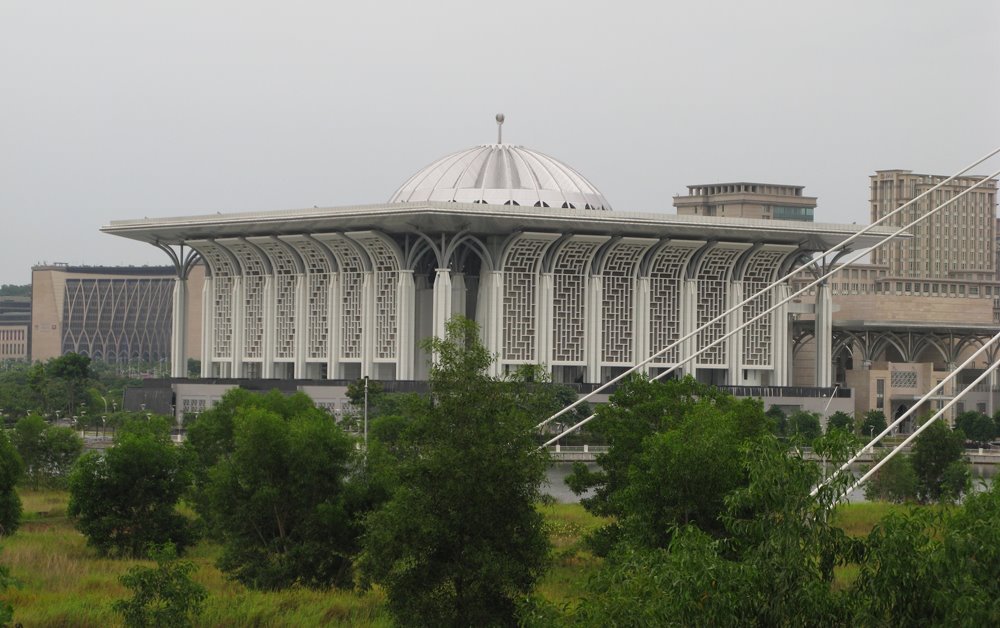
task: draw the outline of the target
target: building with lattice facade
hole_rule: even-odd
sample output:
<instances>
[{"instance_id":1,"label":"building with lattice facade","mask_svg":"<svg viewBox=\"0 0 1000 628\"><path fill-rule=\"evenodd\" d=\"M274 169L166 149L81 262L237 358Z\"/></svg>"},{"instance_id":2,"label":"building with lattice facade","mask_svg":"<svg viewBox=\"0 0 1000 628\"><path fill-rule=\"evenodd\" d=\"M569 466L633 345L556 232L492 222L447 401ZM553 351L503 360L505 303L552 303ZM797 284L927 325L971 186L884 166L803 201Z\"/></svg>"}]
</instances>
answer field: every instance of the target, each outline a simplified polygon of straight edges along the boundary
<instances>
[{"instance_id":1,"label":"building with lattice facade","mask_svg":"<svg viewBox=\"0 0 1000 628\"><path fill-rule=\"evenodd\" d=\"M810 253L837 244L861 229L852 225L614 211L602 193L576 170L540 152L497 142L446 155L410 177L385 204L111 222L102 231L156 245L171 257L175 268L174 312L186 312L194 291L186 272L195 259L203 259L207 268L200 321L174 317L173 375L184 376L184 331L199 322L203 335L199 354L203 377L320 380L350 380L364 375L384 380L422 380L429 374L421 339L443 335L447 319L459 313L479 322L484 343L496 356L496 373L527 364L545 364L556 382L600 383L685 336L768 284ZM696 358L682 369L704 381L732 385L787 386L791 379L789 309L782 307ZM788 287L782 286L739 309L653 361L649 371L661 371L771 305ZM829 385L830 373L819 369L816 384ZM829 300L818 299L817 307L828 316ZM868 235L856 244L871 245Z\"/></svg>"},{"instance_id":2,"label":"building with lattice facade","mask_svg":"<svg viewBox=\"0 0 1000 628\"><path fill-rule=\"evenodd\" d=\"M71 352L82 354L106 363L154 365L162 363L167 371L171 356L175 277L174 267L96 267L57 265L45 265L32 268L31 330L32 334L31 358L35 361L42 361ZM201 305L200 301L192 303L194 319L198 317ZM203 274L200 267L192 275L192 281L200 282ZM190 342L197 348L199 339L196 335Z\"/></svg>"}]
</instances>

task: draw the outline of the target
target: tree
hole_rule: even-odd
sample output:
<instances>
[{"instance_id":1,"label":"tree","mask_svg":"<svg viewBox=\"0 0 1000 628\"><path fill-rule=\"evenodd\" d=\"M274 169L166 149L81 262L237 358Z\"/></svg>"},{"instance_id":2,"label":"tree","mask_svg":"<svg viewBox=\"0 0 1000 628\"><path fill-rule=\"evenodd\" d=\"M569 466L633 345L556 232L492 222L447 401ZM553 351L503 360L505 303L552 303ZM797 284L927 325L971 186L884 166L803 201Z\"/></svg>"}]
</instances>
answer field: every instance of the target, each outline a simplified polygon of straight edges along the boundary
<instances>
[{"instance_id":1,"label":"tree","mask_svg":"<svg viewBox=\"0 0 1000 628\"><path fill-rule=\"evenodd\" d=\"M911 502L916 500L918 492L918 479L909 455L897 454L892 458L871 478L866 483L864 489L865 498L869 501L881 500L899 503Z\"/></svg>"},{"instance_id":2,"label":"tree","mask_svg":"<svg viewBox=\"0 0 1000 628\"><path fill-rule=\"evenodd\" d=\"M1000 553L1000 485L995 483L989 491L967 496L960 507L945 509L915 509L891 514L878 523L865 541L865 560L859 562L858 575L850 593L858 604L851 625L944 626L948 625L979 626L997 625L1000 614Z\"/></svg>"},{"instance_id":3,"label":"tree","mask_svg":"<svg viewBox=\"0 0 1000 628\"><path fill-rule=\"evenodd\" d=\"M880 410L869 410L865 414L859 427L859 432L862 437L868 436L871 437L880 433L885 430L887 426L885 414Z\"/></svg>"},{"instance_id":4,"label":"tree","mask_svg":"<svg viewBox=\"0 0 1000 628\"><path fill-rule=\"evenodd\" d=\"M952 430L942 421L936 421L925 429L917 438L914 444L911 456L913 467L918 479L918 497L923 502L958 499L971 485L970 473L965 458L965 435L959 430Z\"/></svg>"},{"instance_id":5,"label":"tree","mask_svg":"<svg viewBox=\"0 0 1000 628\"><path fill-rule=\"evenodd\" d=\"M842 411L838 411L828 417L827 424L827 430L828 434L832 430L837 429L853 433L854 431L854 420L852 416Z\"/></svg>"},{"instance_id":6,"label":"tree","mask_svg":"<svg viewBox=\"0 0 1000 628\"><path fill-rule=\"evenodd\" d=\"M808 444L820 436L822 433L819 414L802 410L799 410L789 415L785 435L788 437L796 438Z\"/></svg>"},{"instance_id":7,"label":"tree","mask_svg":"<svg viewBox=\"0 0 1000 628\"><path fill-rule=\"evenodd\" d=\"M725 539L717 539L692 525L680 525L667 547L653 549L620 544L588 585L589 593L572 612L573 625L655 626L664 625L742 626L811 626L843 625L852 603L850 596L832 589L834 567L858 555L858 546L829 522L838 487L827 487L814 496L809 493L820 477L818 465L789 454L784 444L769 434L745 442L741 465L746 478L744 484L727 494L722 519L726 529ZM836 453L832 445L824 454Z\"/></svg>"},{"instance_id":8,"label":"tree","mask_svg":"<svg viewBox=\"0 0 1000 628\"><path fill-rule=\"evenodd\" d=\"M545 452L538 450L531 428L541 415L555 408L545 384L489 377L486 372L492 357L480 342L476 324L458 316L448 323L446 337L425 343L427 350L438 357L430 376L432 403L415 415L399 441L398 483L389 501L367 518L361 563L364 579L383 585L393 617L402 625L471 626L515 624L516 600L530 591L541 574L549 547L541 514L534 508L547 463Z\"/></svg>"},{"instance_id":9,"label":"tree","mask_svg":"<svg viewBox=\"0 0 1000 628\"><path fill-rule=\"evenodd\" d=\"M771 432L777 435L784 435L787 425L787 415L782 409L775 405L773 405L767 410L766 414L771 423Z\"/></svg>"},{"instance_id":10,"label":"tree","mask_svg":"<svg viewBox=\"0 0 1000 628\"><path fill-rule=\"evenodd\" d=\"M45 369L47 376L62 382L66 389L68 398L67 414L72 414L77 408L76 404L81 400L82 394L92 374L91 369L91 358L75 353L67 353L61 356L53 358L46 362Z\"/></svg>"},{"instance_id":11,"label":"tree","mask_svg":"<svg viewBox=\"0 0 1000 628\"><path fill-rule=\"evenodd\" d=\"M988 444L996 435L996 425L993 419L982 413L975 411L967 411L960 414L955 420L955 428L961 430L969 440L975 442L978 446L982 447Z\"/></svg>"},{"instance_id":12,"label":"tree","mask_svg":"<svg viewBox=\"0 0 1000 628\"><path fill-rule=\"evenodd\" d=\"M178 501L191 482L191 477L179 450L169 441L169 428L163 420L154 419L146 423L161 423L159 427L142 426L137 423L130 424L118 434L115 444L102 455L95 452L88 453L79 459L70 476L70 497L68 513L76 519L75 525L87 538L87 542L102 554L134 557L142 556L149 546L171 542L180 550L193 542L194 536L190 522L176 511Z\"/></svg>"},{"instance_id":13,"label":"tree","mask_svg":"<svg viewBox=\"0 0 1000 628\"><path fill-rule=\"evenodd\" d=\"M19 527L22 509L21 502L16 489L17 484L23 473L23 463L18 453L5 432L0 432L0 535L9 535L14 533Z\"/></svg>"},{"instance_id":14,"label":"tree","mask_svg":"<svg viewBox=\"0 0 1000 628\"><path fill-rule=\"evenodd\" d=\"M357 507L365 501L349 482L355 474L354 441L319 410L286 419L265 409L250 407L236 413L234 421L235 435L233 451L210 470L206 492L215 532L224 544L219 566L233 578L252 588L275 589L301 584L312 587L343 586L351 584L353 557L357 552L361 530Z\"/></svg>"},{"instance_id":15,"label":"tree","mask_svg":"<svg viewBox=\"0 0 1000 628\"><path fill-rule=\"evenodd\" d=\"M210 505L206 489L209 483L209 471L219 462L229 457L236 448L236 415L254 409L259 409L275 414L285 420L308 414L330 419L326 413L318 409L307 395L300 393L286 396L276 389L263 394L235 388L226 393L216 405L199 415L189 427L184 448L191 466L192 485L188 495L196 512L206 521L209 532L214 536L219 527L212 522L214 510Z\"/></svg>"},{"instance_id":16,"label":"tree","mask_svg":"<svg viewBox=\"0 0 1000 628\"><path fill-rule=\"evenodd\" d=\"M19 453L25 466L26 474L32 488L37 490L41 486L58 486L67 478L74 463L83 451L83 440L70 428L51 426L42 417L32 415L19 420L12 431L12 441Z\"/></svg>"},{"instance_id":17,"label":"tree","mask_svg":"<svg viewBox=\"0 0 1000 628\"><path fill-rule=\"evenodd\" d=\"M759 401L738 398L689 378L666 381L651 381L640 374L622 380L607 404L597 407L597 418L591 423L592 431L606 438L610 450L598 457L599 471L591 471L582 464L576 465L566 482L577 495L593 489L593 495L581 500L586 509L595 515L614 519L590 537L592 548L604 555L627 533L653 547L665 547L672 528L685 522L694 523L715 536L721 532L722 496L746 480L740 471L742 445L746 439L761 435L770 429L771 423ZM686 438L701 443L702 447L685 447ZM698 475L705 473L704 484Z\"/></svg>"},{"instance_id":18,"label":"tree","mask_svg":"<svg viewBox=\"0 0 1000 628\"><path fill-rule=\"evenodd\" d=\"M143 628L149 626L180 628L192 626L194 621L200 614L208 594L206 588L190 579L197 567L193 562L177 560L176 548L171 543L149 549L149 554L156 563L155 567L134 566L118 579L122 585L132 591L132 598L115 601L112 608L122 616L125 626L132 628Z\"/></svg>"}]
</instances>

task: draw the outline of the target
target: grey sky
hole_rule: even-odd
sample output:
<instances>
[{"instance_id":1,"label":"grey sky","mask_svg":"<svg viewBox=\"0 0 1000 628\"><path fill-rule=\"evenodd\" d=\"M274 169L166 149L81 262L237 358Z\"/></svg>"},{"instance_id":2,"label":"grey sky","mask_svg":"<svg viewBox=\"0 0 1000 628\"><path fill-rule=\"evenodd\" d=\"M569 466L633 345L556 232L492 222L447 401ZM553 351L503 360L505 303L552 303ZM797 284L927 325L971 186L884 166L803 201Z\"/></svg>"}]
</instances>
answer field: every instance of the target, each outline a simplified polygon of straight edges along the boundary
<instances>
[{"instance_id":1,"label":"grey sky","mask_svg":"<svg viewBox=\"0 0 1000 628\"><path fill-rule=\"evenodd\" d=\"M993 1L937 1L591 2L587 1L383 2L173 0L169 2L4 0L0 7L0 283L27 283L31 265L41 261L79 264L166 263L154 248L97 232L111 219L384 202L411 173L448 152L495 140L494 113L505 112L504 140L548 153L580 170L619 210L672 212L671 198L688 184L741 180L800 184L819 199L819 221L867 223L867 176L876 169L901 168L948 174L999 145L1000 3Z\"/></svg>"}]
</instances>

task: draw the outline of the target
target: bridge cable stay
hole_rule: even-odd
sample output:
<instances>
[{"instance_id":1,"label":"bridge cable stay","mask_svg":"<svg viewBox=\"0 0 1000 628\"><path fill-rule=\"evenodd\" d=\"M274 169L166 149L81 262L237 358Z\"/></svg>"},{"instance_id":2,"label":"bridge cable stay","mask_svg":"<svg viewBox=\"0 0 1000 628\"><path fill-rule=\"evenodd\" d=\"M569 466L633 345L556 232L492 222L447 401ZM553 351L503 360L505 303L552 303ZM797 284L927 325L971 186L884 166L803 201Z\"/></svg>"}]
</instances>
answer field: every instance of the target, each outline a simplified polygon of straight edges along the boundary
<instances>
[{"instance_id":1,"label":"bridge cable stay","mask_svg":"<svg viewBox=\"0 0 1000 628\"><path fill-rule=\"evenodd\" d=\"M664 354L700 333L795 276L820 263L828 256L846 248L853 242L891 218L973 168L1000 153L1000 147L997 148L950 176L904 204L856 232L849 237L778 279L671 344L663 348L565 407L536 425L534 429L539 429L650 363ZM924 214L926 218L966 194L994 176L994 174L977 183ZM887 242L910 226L919 222L919 219L859 254L855 259L860 258L878 246ZM744 323L739 329L757 320L798 295L797 292L751 320ZM818 280L802 292L821 282ZM820 279L824 279L833 273L829 272ZM686 363L686 359L676 366Z\"/></svg>"},{"instance_id":2,"label":"bridge cable stay","mask_svg":"<svg viewBox=\"0 0 1000 628\"><path fill-rule=\"evenodd\" d=\"M862 456L864 451L872 449L875 444L890 433L912 415L920 405L931 399L964 369L970 365L982 354L995 344L1000 343L1000 333L997 333L961 364L952 371L899 417L892 422L882 431L878 435L871 438L870 442L845 462L826 479L813 489L811 494L815 496L822 487L830 483L836 476L845 471ZM977 384L983 378L981 377L955 395L945 409L949 408ZM987 374L997 368L1000 363L995 363L986 372ZM895 455L896 448L885 457L890 458ZM909 442L909 438L898 446L900 447ZM936 416L928 421L928 423L933 421ZM863 478L869 478L870 473ZM881 463L877 466L881 467Z\"/></svg>"},{"instance_id":3,"label":"bridge cable stay","mask_svg":"<svg viewBox=\"0 0 1000 628\"><path fill-rule=\"evenodd\" d=\"M748 303L762 296L816 261L823 259L838 248L833 247L796 270L773 282L752 296L668 346L649 357L565 408L535 426L537 430L571 409L644 366L660 355L684 342ZM656 375L653 379L658 380L777 309L788 302L820 284L835 273L839 272L840 268L834 268L827 271L812 282L792 293L758 314L744 321L733 329ZM999 169L911 222L901 227L872 246L857 252L846 261L844 265L850 264L910 229L949 204L961 198L987 181L1000 175ZM596 414L592 414L546 442L540 447L547 447L596 418ZM869 226L866 230L899 211L907 207L911 201ZM864 229L852 237L860 235Z\"/></svg>"}]
</instances>

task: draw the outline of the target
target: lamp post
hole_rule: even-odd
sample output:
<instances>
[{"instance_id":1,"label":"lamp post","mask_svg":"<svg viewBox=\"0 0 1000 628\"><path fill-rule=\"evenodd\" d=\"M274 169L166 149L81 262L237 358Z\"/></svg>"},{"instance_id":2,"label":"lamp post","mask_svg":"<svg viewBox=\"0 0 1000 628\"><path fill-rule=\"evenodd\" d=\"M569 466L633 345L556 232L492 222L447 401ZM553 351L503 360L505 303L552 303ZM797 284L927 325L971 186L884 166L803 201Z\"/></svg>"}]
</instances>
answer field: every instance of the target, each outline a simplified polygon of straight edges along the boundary
<instances>
[{"instance_id":1,"label":"lamp post","mask_svg":"<svg viewBox=\"0 0 1000 628\"><path fill-rule=\"evenodd\" d=\"M364 428L364 443L365 453L367 453L368 435L368 390L369 376L364 376L364 407L363 412L364 420L363 418Z\"/></svg>"}]
</instances>

